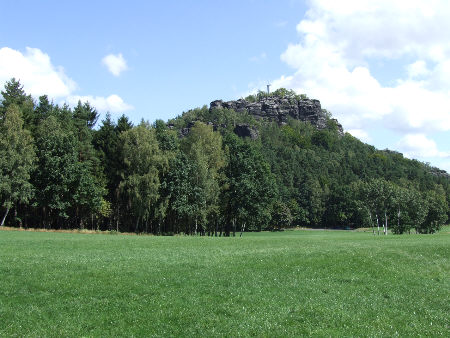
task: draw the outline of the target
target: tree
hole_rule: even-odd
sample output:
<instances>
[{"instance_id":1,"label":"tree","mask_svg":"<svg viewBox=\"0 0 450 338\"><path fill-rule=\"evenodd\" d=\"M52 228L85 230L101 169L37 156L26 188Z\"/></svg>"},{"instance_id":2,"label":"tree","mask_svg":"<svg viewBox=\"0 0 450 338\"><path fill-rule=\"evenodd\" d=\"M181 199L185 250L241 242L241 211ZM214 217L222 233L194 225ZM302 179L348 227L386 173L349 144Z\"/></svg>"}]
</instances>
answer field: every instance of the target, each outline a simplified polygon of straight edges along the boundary
<instances>
[{"instance_id":1,"label":"tree","mask_svg":"<svg viewBox=\"0 0 450 338\"><path fill-rule=\"evenodd\" d=\"M441 226L447 221L447 213L446 215L447 203L445 193L441 185L437 185L434 190L426 192L424 200L428 207L428 211L425 220L421 226L416 227L416 230L420 233L434 233L440 230Z\"/></svg>"},{"instance_id":2,"label":"tree","mask_svg":"<svg viewBox=\"0 0 450 338\"><path fill-rule=\"evenodd\" d=\"M313 226L317 226L321 224L326 207L325 204L326 198L326 194L319 181L316 177L311 176L306 179L303 183L300 189L301 193L300 205L304 211L303 213L305 217L304 222L308 224Z\"/></svg>"},{"instance_id":3,"label":"tree","mask_svg":"<svg viewBox=\"0 0 450 338\"><path fill-rule=\"evenodd\" d=\"M225 214L232 225L233 234L235 233L237 225L240 225L241 235L244 230L261 230L270 222L271 216L271 207L275 200L277 193L275 179L268 164L264 159L258 146L250 140L242 140L232 133L226 136L226 144L229 149L228 154L228 163L225 170L227 179L226 188L223 205ZM228 227L225 234L229 234L230 230Z\"/></svg>"},{"instance_id":4,"label":"tree","mask_svg":"<svg viewBox=\"0 0 450 338\"><path fill-rule=\"evenodd\" d=\"M114 216L115 218L116 231L119 231L119 186L122 176L121 174L124 170L122 150L120 140L120 133L118 130L117 125L113 122L109 113L107 113L106 116L98 130L94 132L93 139L93 145L101 164L102 176L106 179L107 200L113 204L115 212ZM109 212L109 216L113 216L113 212ZM112 223L110 222L110 228L112 228Z\"/></svg>"},{"instance_id":5,"label":"tree","mask_svg":"<svg viewBox=\"0 0 450 338\"><path fill-rule=\"evenodd\" d=\"M168 220L173 231L177 233L184 230L185 233L189 234L192 232L191 225L195 220L199 208L198 206L204 199L202 195L204 193L199 185L192 184L196 169L194 164L188 158L181 150L175 157L170 160L170 170L165 178L164 184L165 190L165 194L168 200Z\"/></svg>"},{"instance_id":6,"label":"tree","mask_svg":"<svg viewBox=\"0 0 450 338\"><path fill-rule=\"evenodd\" d=\"M37 167L33 177L33 183L36 188L38 205L42 208L44 226L46 223L55 224L60 219L68 220L69 216L69 210L73 204L73 192L77 189L78 171L78 163L77 140L72 130L63 128L63 127L55 116L49 116L38 128L36 141L37 153Z\"/></svg>"},{"instance_id":7,"label":"tree","mask_svg":"<svg viewBox=\"0 0 450 338\"><path fill-rule=\"evenodd\" d=\"M91 129L94 127L99 117L98 113L95 108L90 105L88 101L82 104L79 100L77 105L74 109L73 114L74 119L77 124L83 125Z\"/></svg>"},{"instance_id":8,"label":"tree","mask_svg":"<svg viewBox=\"0 0 450 338\"><path fill-rule=\"evenodd\" d=\"M23 85L13 77L10 81L6 82L5 86L5 90L1 92L3 99L0 106L0 120L4 118L6 113L9 106L14 105L18 108L22 115L22 119L24 124L24 129L32 129L33 124L35 119L34 112L34 105L32 97L29 95L27 95L23 89Z\"/></svg>"},{"instance_id":9,"label":"tree","mask_svg":"<svg viewBox=\"0 0 450 338\"><path fill-rule=\"evenodd\" d=\"M198 199L195 200L193 206L196 206L195 216L195 234L200 230L202 232L212 230L212 226L211 217L219 212L220 180L220 173L225 164L225 158L222 146L222 138L219 132L213 132L213 127L197 121L191 129L188 136L183 140L182 149L191 163L196 168L192 180L192 186L197 188L202 193L197 194Z\"/></svg>"},{"instance_id":10,"label":"tree","mask_svg":"<svg viewBox=\"0 0 450 338\"><path fill-rule=\"evenodd\" d=\"M33 195L32 185L30 183L30 175L34 167L35 156L35 152L31 135L29 131L23 129L23 122L20 111L14 103L8 106L4 119L0 124L0 194L2 205L6 210L0 225L3 226L10 209L18 203L28 203L31 199Z\"/></svg>"},{"instance_id":11,"label":"tree","mask_svg":"<svg viewBox=\"0 0 450 338\"><path fill-rule=\"evenodd\" d=\"M125 193L128 198L128 206L136 219L135 231L139 232L139 226L141 222L145 225L145 231L148 231L148 223L151 217L152 209L159 197L159 190L160 184L159 175L160 171L167 170L167 158L164 157L159 147L156 139L155 132L146 122L141 122L140 125L122 133L121 138L123 142L123 150L124 162L126 166L123 179L120 184L121 190Z\"/></svg>"},{"instance_id":12,"label":"tree","mask_svg":"<svg viewBox=\"0 0 450 338\"><path fill-rule=\"evenodd\" d=\"M0 109L1 117L4 118L6 113L9 106L14 105L19 108L24 104L28 97L23 89L23 85L18 81L14 78L10 79L12 80L6 82L4 91L1 92L3 99L1 103Z\"/></svg>"},{"instance_id":13,"label":"tree","mask_svg":"<svg viewBox=\"0 0 450 338\"><path fill-rule=\"evenodd\" d=\"M408 191L408 203L406 217L407 215L406 221L409 225L408 229L409 228L415 228L418 233L422 227L428 213L428 207L427 203L423 199L422 195L419 191L410 188Z\"/></svg>"},{"instance_id":14,"label":"tree","mask_svg":"<svg viewBox=\"0 0 450 338\"><path fill-rule=\"evenodd\" d=\"M361 211L361 205L358 205L356 196L358 196L358 191L354 185L341 185L336 182L330 189L330 193L326 202L327 205L324 216L326 226L345 227L357 227L363 225L365 222L364 218L367 218L367 212Z\"/></svg>"},{"instance_id":15,"label":"tree","mask_svg":"<svg viewBox=\"0 0 450 338\"><path fill-rule=\"evenodd\" d=\"M376 222L377 230L377 234L380 235L380 224L382 225L384 234L387 234L388 222L388 218L393 212L394 203L393 194L394 190L391 184L383 179L371 179L366 182L362 182L359 186L360 191L358 195L359 195L363 202L369 215L370 223L375 235L374 226L374 222Z\"/></svg>"},{"instance_id":16,"label":"tree","mask_svg":"<svg viewBox=\"0 0 450 338\"><path fill-rule=\"evenodd\" d=\"M400 186L395 186L394 200L393 207L393 215L391 225L391 229L394 234L401 234L407 232L409 232L412 226L412 222L409 218L408 212L410 203L415 206L416 202L413 200L419 197L419 195L408 189Z\"/></svg>"},{"instance_id":17,"label":"tree","mask_svg":"<svg viewBox=\"0 0 450 338\"><path fill-rule=\"evenodd\" d=\"M271 227L272 230L281 230L281 229L290 227L292 223L293 219L291 212L288 206L282 202L280 201L275 201L272 208Z\"/></svg>"},{"instance_id":18,"label":"tree","mask_svg":"<svg viewBox=\"0 0 450 338\"><path fill-rule=\"evenodd\" d=\"M175 152L178 147L178 139L175 131L170 130L167 126L165 122L161 120L155 120L154 127L156 132L156 136L160 147L163 151L168 151Z\"/></svg>"},{"instance_id":19,"label":"tree","mask_svg":"<svg viewBox=\"0 0 450 338\"><path fill-rule=\"evenodd\" d=\"M311 140L313 144L317 146L322 147L327 150L328 150L332 147L333 143L332 133L329 133L331 132L324 130L320 130L322 131L316 131L312 136Z\"/></svg>"}]
</instances>

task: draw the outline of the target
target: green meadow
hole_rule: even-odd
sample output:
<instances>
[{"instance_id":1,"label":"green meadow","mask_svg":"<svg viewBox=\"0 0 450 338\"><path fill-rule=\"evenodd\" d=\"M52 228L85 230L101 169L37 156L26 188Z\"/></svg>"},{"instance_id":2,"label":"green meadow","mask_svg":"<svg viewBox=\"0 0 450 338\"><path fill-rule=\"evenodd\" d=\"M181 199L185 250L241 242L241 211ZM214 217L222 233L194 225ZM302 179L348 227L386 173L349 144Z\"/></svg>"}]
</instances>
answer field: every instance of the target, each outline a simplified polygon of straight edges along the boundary
<instances>
[{"instance_id":1,"label":"green meadow","mask_svg":"<svg viewBox=\"0 0 450 338\"><path fill-rule=\"evenodd\" d=\"M448 227L436 235L374 236L368 232L336 231L288 231L272 233L245 233L242 238L174 237L32 232L26 231L0 231L0 336L54 336L298 336L302 335L333 336L450 336L450 231Z\"/></svg>"}]
</instances>

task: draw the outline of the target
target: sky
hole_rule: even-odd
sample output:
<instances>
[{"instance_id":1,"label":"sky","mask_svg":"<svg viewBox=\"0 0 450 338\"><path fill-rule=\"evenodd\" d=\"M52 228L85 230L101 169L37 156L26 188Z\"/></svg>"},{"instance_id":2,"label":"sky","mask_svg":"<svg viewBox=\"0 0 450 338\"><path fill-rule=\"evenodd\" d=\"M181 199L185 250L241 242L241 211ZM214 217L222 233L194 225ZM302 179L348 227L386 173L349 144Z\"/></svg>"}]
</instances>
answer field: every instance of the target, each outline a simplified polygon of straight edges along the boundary
<instances>
[{"instance_id":1,"label":"sky","mask_svg":"<svg viewBox=\"0 0 450 338\"><path fill-rule=\"evenodd\" d=\"M142 119L150 121L173 118L190 109L207 105L215 99L233 100L265 88L271 82L273 89L284 87L320 100L324 108L340 121L345 131L380 149L388 148L450 172L450 33L450 0L262 0L110 1L49 1L0 0L0 9L3 14L0 23L0 86L13 77L20 80L26 92L37 98L45 93L56 103L74 105L80 100L90 102L104 117L107 111L115 118L125 113L135 124Z\"/></svg>"}]
</instances>

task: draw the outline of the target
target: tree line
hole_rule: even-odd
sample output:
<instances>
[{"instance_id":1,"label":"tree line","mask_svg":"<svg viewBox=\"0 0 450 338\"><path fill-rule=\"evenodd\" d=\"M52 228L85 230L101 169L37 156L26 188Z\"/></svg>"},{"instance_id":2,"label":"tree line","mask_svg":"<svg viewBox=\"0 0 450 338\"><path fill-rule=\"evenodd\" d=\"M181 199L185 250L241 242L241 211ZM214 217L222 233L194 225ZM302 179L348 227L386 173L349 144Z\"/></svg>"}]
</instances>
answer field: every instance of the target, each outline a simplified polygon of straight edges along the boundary
<instances>
[{"instance_id":1,"label":"tree line","mask_svg":"<svg viewBox=\"0 0 450 338\"><path fill-rule=\"evenodd\" d=\"M179 233L222 236L228 236L247 231L276 230L297 226L324 227L372 227L374 233L386 232L403 233L412 229L420 233L434 233L448 220L450 185L448 176L435 174L430 165L404 158L401 154L386 150L380 151L347 134L340 136L331 117L325 130L318 130L306 122L291 120L284 125L256 120L248 114L225 109L208 110L206 106L188 111L166 123L160 119L152 123L143 120L136 126L124 115L114 121L109 114L97 125L99 114L89 103L80 102L73 109L66 105L56 105L44 95L35 102L18 81L12 79L5 84L0 105L0 200L2 208L1 225L56 229L90 229L170 235ZM233 131L238 123L258 130L259 136L256 140L238 137ZM292 91L280 90L271 95L285 95ZM251 100L260 100L262 95L255 95Z\"/></svg>"}]
</instances>

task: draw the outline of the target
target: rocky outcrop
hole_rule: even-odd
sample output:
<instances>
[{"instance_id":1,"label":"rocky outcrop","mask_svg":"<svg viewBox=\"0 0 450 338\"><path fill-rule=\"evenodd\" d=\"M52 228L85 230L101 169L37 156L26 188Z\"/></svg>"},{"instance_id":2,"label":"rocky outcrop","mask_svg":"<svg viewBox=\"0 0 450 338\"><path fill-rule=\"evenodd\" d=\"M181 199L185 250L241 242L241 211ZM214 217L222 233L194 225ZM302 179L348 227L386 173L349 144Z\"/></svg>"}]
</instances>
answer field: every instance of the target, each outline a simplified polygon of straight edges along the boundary
<instances>
[{"instance_id":1,"label":"rocky outcrop","mask_svg":"<svg viewBox=\"0 0 450 338\"><path fill-rule=\"evenodd\" d=\"M254 140L258 138L259 134L257 129L247 124L237 124L233 130L236 135L240 137L249 137Z\"/></svg>"},{"instance_id":2,"label":"rocky outcrop","mask_svg":"<svg viewBox=\"0 0 450 338\"><path fill-rule=\"evenodd\" d=\"M430 169L430 173L435 176L440 177L446 178L446 179L450 180L450 176L448 172L447 174L447 171L434 167L431 167Z\"/></svg>"},{"instance_id":3,"label":"rocky outcrop","mask_svg":"<svg viewBox=\"0 0 450 338\"><path fill-rule=\"evenodd\" d=\"M247 112L255 118L270 121L274 121L280 124L286 123L289 117L295 119L310 123L320 130L327 127L327 117L326 112L321 107L320 101L311 99L300 99L273 97L266 97L257 102L251 102L241 99L234 101L227 101L217 100L210 103L210 110L224 108L233 110L237 112ZM340 134L343 135L343 129L336 119L334 121Z\"/></svg>"},{"instance_id":4,"label":"rocky outcrop","mask_svg":"<svg viewBox=\"0 0 450 338\"><path fill-rule=\"evenodd\" d=\"M239 112L246 112L257 119L265 121L273 121L283 125L291 118L305 122L308 122L320 130L328 127L330 121L325 110L322 109L320 101L311 99L284 98L273 96L263 98L256 102L252 102L242 99L231 101L227 101L217 100L210 103L210 111L216 109L230 109ZM234 127L234 133L241 137L250 137L252 140L258 138L259 134L257 129L247 124L239 124ZM187 126L179 131L181 137L187 136L195 122L190 122ZM335 119L330 119L337 128L337 132L342 136L344 134L341 124ZM209 122L215 131L220 127ZM220 126L226 128L225 124Z\"/></svg>"}]
</instances>

